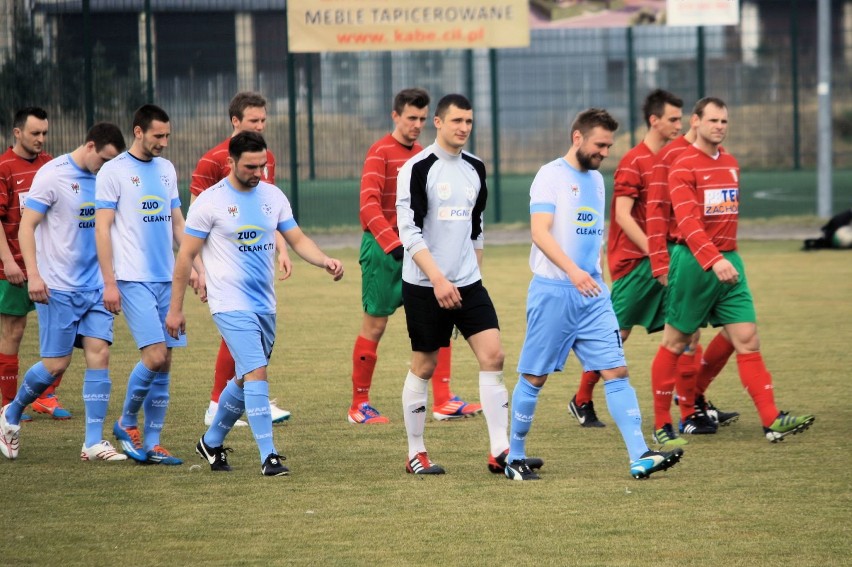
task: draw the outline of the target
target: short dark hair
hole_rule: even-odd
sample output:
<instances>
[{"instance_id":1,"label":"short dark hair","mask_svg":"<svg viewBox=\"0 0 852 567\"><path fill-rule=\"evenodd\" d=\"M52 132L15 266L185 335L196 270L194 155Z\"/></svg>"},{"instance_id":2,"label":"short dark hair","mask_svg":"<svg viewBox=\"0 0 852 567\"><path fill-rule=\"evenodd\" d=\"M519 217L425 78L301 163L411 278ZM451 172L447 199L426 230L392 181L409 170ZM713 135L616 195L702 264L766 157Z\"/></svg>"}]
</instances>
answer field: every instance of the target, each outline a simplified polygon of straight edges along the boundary
<instances>
[{"instance_id":1,"label":"short dark hair","mask_svg":"<svg viewBox=\"0 0 852 567\"><path fill-rule=\"evenodd\" d=\"M251 131L242 131L233 136L228 143L229 155L234 161L238 161L242 154L248 152L257 152L266 151L267 146L263 136L259 133Z\"/></svg>"},{"instance_id":2,"label":"short dark hair","mask_svg":"<svg viewBox=\"0 0 852 567\"><path fill-rule=\"evenodd\" d=\"M421 88L407 88L396 94L393 104L393 109L397 114L401 115L406 105L410 105L418 109L422 109L428 106L430 102L430 97L427 91Z\"/></svg>"},{"instance_id":3,"label":"short dark hair","mask_svg":"<svg viewBox=\"0 0 852 567\"><path fill-rule=\"evenodd\" d=\"M655 89L646 96L642 109L646 126L650 127L650 120L651 116L662 117L665 111L665 105L667 104L677 108L683 108L683 100L672 93L662 89Z\"/></svg>"},{"instance_id":4,"label":"short dark hair","mask_svg":"<svg viewBox=\"0 0 852 567\"><path fill-rule=\"evenodd\" d=\"M114 146L119 153L126 149L126 143L120 128L115 124L108 122L98 122L91 127L88 131L85 142L93 141L95 145L95 149L98 151L102 150L105 146L110 145Z\"/></svg>"},{"instance_id":5,"label":"short dark hair","mask_svg":"<svg viewBox=\"0 0 852 567\"><path fill-rule=\"evenodd\" d=\"M435 113L436 116L443 119L447 112L450 106L455 106L461 110L472 110L472 106L469 100L464 95L458 94L447 94L438 101Z\"/></svg>"},{"instance_id":6,"label":"short dark hair","mask_svg":"<svg viewBox=\"0 0 852 567\"><path fill-rule=\"evenodd\" d=\"M595 127L600 127L611 132L615 132L618 128L618 123L606 110L598 108L589 108L579 113L575 118L571 127L571 133L579 130L584 137Z\"/></svg>"},{"instance_id":7,"label":"short dark hair","mask_svg":"<svg viewBox=\"0 0 852 567\"><path fill-rule=\"evenodd\" d=\"M250 107L256 107L265 108L267 104L266 100L260 93L249 91L244 91L236 94L231 100L229 104L229 119L236 117L238 120L242 120L246 109Z\"/></svg>"},{"instance_id":8,"label":"short dark hair","mask_svg":"<svg viewBox=\"0 0 852 567\"><path fill-rule=\"evenodd\" d=\"M720 108L727 108L726 103L721 99L717 97L704 97L696 102L693 110L693 114L698 116L699 118L703 117L703 113L706 107L710 104L712 104Z\"/></svg>"},{"instance_id":9,"label":"short dark hair","mask_svg":"<svg viewBox=\"0 0 852 567\"><path fill-rule=\"evenodd\" d=\"M28 107L24 107L16 111L13 121L13 128L23 128L29 116L33 116L40 120L47 120L48 114L43 108L35 106L30 106Z\"/></svg>"},{"instance_id":10,"label":"short dark hair","mask_svg":"<svg viewBox=\"0 0 852 567\"><path fill-rule=\"evenodd\" d=\"M134 130L138 125L144 133L149 129L153 121L159 121L167 124L170 120L168 115L161 107L151 104L146 104L139 107L134 114L132 126Z\"/></svg>"}]
</instances>

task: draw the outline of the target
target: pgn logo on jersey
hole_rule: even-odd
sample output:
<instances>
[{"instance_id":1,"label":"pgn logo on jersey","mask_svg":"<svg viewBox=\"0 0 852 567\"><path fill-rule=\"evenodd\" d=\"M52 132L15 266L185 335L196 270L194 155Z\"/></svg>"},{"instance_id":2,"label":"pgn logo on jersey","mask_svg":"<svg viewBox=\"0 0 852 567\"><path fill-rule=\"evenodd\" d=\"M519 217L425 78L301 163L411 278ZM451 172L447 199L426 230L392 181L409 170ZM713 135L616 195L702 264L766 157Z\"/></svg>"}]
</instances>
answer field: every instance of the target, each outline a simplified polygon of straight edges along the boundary
<instances>
[{"instance_id":1,"label":"pgn logo on jersey","mask_svg":"<svg viewBox=\"0 0 852 567\"><path fill-rule=\"evenodd\" d=\"M79 194L80 188L80 184L76 182L72 182L70 186L71 191L75 194Z\"/></svg>"},{"instance_id":2,"label":"pgn logo on jersey","mask_svg":"<svg viewBox=\"0 0 852 567\"><path fill-rule=\"evenodd\" d=\"M442 182L444 183L438 183L436 187L438 196L440 200L445 200L449 199L452 193L452 188L450 183Z\"/></svg>"},{"instance_id":3,"label":"pgn logo on jersey","mask_svg":"<svg viewBox=\"0 0 852 567\"><path fill-rule=\"evenodd\" d=\"M260 243L265 235L265 230L261 227L254 225L245 225L237 228L236 233L235 241L238 245L239 252L250 252L269 251L274 250L275 245L274 242Z\"/></svg>"},{"instance_id":4,"label":"pgn logo on jersey","mask_svg":"<svg viewBox=\"0 0 852 567\"><path fill-rule=\"evenodd\" d=\"M576 209L575 214L575 218L573 222L577 227L575 231L578 235L603 235L603 228L599 226L601 218L601 213L590 207L584 206Z\"/></svg>"},{"instance_id":5,"label":"pgn logo on jersey","mask_svg":"<svg viewBox=\"0 0 852 567\"><path fill-rule=\"evenodd\" d=\"M133 176L129 179L133 185L137 187L141 186L141 180L139 176Z\"/></svg>"},{"instance_id":6,"label":"pgn logo on jersey","mask_svg":"<svg viewBox=\"0 0 852 567\"><path fill-rule=\"evenodd\" d=\"M85 202L80 204L79 213L77 217L78 219L78 228L93 228L95 225L94 216L95 218L95 204L92 202Z\"/></svg>"},{"instance_id":7,"label":"pgn logo on jersey","mask_svg":"<svg viewBox=\"0 0 852 567\"><path fill-rule=\"evenodd\" d=\"M234 204L232 204L227 206L227 211L228 215L236 219L239 215L239 209L238 205Z\"/></svg>"},{"instance_id":8,"label":"pgn logo on jersey","mask_svg":"<svg viewBox=\"0 0 852 567\"><path fill-rule=\"evenodd\" d=\"M728 189L708 189L704 191L704 215L708 216L734 214L738 214L738 196L739 190L736 188Z\"/></svg>"},{"instance_id":9,"label":"pgn logo on jersey","mask_svg":"<svg viewBox=\"0 0 852 567\"><path fill-rule=\"evenodd\" d=\"M165 201L163 198L156 195L144 195L139 200L139 206L136 210L139 214L143 215L143 222L164 222L171 221L171 214L163 214L166 212Z\"/></svg>"},{"instance_id":10,"label":"pgn logo on jersey","mask_svg":"<svg viewBox=\"0 0 852 567\"><path fill-rule=\"evenodd\" d=\"M467 221L471 219L472 213L472 207L452 207L446 206L438 208L438 216L439 220L448 221Z\"/></svg>"}]
</instances>

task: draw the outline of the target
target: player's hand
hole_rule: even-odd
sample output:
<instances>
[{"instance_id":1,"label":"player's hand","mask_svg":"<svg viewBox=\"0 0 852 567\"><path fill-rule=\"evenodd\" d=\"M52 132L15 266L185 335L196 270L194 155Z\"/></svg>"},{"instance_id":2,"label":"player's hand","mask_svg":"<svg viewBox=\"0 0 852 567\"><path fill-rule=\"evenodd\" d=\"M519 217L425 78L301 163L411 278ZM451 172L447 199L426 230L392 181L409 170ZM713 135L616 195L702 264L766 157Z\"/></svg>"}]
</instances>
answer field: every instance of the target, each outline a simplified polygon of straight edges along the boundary
<instances>
[{"instance_id":1,"label":"player's hand","mask_svg":"<svg viewBox=\"0 0 852 567\"><path fill-rule=\"evenodd\" d=\"M338 281L342 278L344 274L344 270L342 262L336 259L331 258L327 258L324 263L324 267L327 272L332 275L334 281Z\"/></svg>"},{"instance_id":2,"label":"player's hand","mask_svg":"<svg viewBox=\"0 0 852 567\"><path fill-rule=\"evenodd\" d=\"M731 262L724 258L713 264L712 269L720 282L727 284L734 284L738 282L739 276L738 272Z\"/></svg>"},{"instance_id":3,"label":"player's hand","mask_svg":"<svg viewBox=\"0 0 852 567\"><path fill-rule=\"evenodd\" d=\"M279 278L280 282L287 279L292 275L292 262L290 257L286 250L280 250L278 257L278 268L280 273L283 274Z\"/></svg>"},{"instance_id":4,"label":"player's hand","mask_svg":"<svg viewBox=\"0 0 852 567\"><path fill-rule=\"evenodd\" d=\"M207 302L206 272L196 273L194 268L192 273L195 277L194 281L191 275L190 281L190 285L195 293L203 304Z\"/></svg>"},{"instance_id":5,"label":"player's hand","mask_svg":"<svg viewBox=\"0 0 852 567\"><path fill-rule=\"evenodd\" d=\"M404 255L404 248L401 244L390 251L389 254L396 260L402 262Z\"/></svg>"},{"instance_id":6,"label":"player's hand","mask_svg":"<svg viewBox=\"0 0 852 567\"><path fill-rule=\"evenodd\" d=\"M567 274L571 282L583 297L597 297L602 291L598 282L587 272L578 268Z\"/></svg>"},{"instance_id":7,"label":"player's hand","mask_svg":"<svg viewBox=\"0 0 852 567\"><path fill-rule=\"evenodd\" d=\"M661 275L656 277L656 279L662 286L667 287L668 283L668 276L667 274L663 274Z\"/></svg>"},{"instance_id":8,"label":"player's hand","mask_svg":"<svg viewBox=\"0 0 852 567\"><path fill-rule=\"evenodd\" d=\"M440 307L446 309L459 309L462 305L462 299L458 288L450 282L445 277L433 283L435 297L438 302Z\"/></svg>"},{"instance_id":9,"label":"player's hand","mask_svg":"<svg viewBox=\"0 0 852 567\"><path fill-rule=\"evenodd\" d=\"M165 319L165 324L168 334L175 339L179 339L180 335L185 334L185 327L186 323L185 318L182 312L176 312L172 310L169 310Z\"/></svg>"},{"instance_id":10,"label":"player's hand","mask_svg":"<svg viewBox=\"0 0 852 567\"><path fill-rule=\"evenodd\" d=\"M6 279L10 284L22 287L26 280L23 271L14 260L9 261L4 261L3 264Z\"/></svg>"},{"instance_id":11,"label":"player's hand","mask_svg":"<svg viewBox=\"0 0 852 567\"><path fill-rule=\"evenodd\" d=\"M110 312L114 314L119 314L121 310L121 302L120 295L117 286L114 282L113 284L105 285L104 290L104 307Z\"/></svg>"},{"instance_id":12,"label":"player's hand","mask_svg":"<svg viewBox=\"0 0 852 567\"><path fill-rule=\"evenodd\" d=\"M27 284L29 297L33 302L47 304L50 294L49 288L39 274L31 274Z\"/></svg>"}]
</instances>

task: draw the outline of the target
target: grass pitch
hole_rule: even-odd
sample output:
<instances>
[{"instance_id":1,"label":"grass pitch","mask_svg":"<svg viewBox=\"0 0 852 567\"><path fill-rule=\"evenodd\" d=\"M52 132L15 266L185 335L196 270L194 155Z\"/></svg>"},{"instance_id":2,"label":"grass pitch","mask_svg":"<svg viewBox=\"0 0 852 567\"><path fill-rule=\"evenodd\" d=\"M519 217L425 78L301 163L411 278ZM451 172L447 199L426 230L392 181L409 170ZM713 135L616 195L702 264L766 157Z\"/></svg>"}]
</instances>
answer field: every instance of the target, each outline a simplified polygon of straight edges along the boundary
<instances>
[{"instance_id":1,"label":"grass pitch","mask_svg":"<svg viewBox=\"0 0 852 567\"><path fill-rule=\"evenodd\" d=\"M572 357L564 374L553 376L543 392L528 443L529 453L546 459L539 483L513 483L486 471L487 435L482 417L454 423L427 421L426 440L432 459L447 468L448 475L428 479L405 474L406 446L400 399L409 353L403 313L395 315L381 344L372 393L373 403L392 419L388 426L354 426L345 421L351 388L351 348L360 325L360 278L355 250L334 251L348 269L343 281L336 283L319 270L297 260L293 277L279 285L279 336L270 367L271 395L294 414L289 424L275 427L276 443L292 471L291 477L262 478L257 449L247 428L234 430L228 439L234 472L214 474L192 451L201 433L219 339L206 307L187 297L189 348L174 352L172 401L162 443L186 463L180 467L140 466L130 463L82 463L78 456L83 437L82 358L78 352L59 393L74 420L59 423L40 415L22 428L20 457L15 461L0 460L1 565L257 565L491 565L504 562L521 565L848 565L852 554L850 426L852 399L845 362L852 336L852 253L834 251L801 253L799 242L743 242L742 249L757 306L763 354L773 375L779 407L818 416L813 428L773 446L764 439L756 413L730 363L708 393L718 407L743 413L739 422L713 436L691 438L681 464L644 482L631 479L622 441L607 412L602 390L595 391L599 416L610 425L602 430L582 430L566 411L580 372ZM515 368L523 336L528 244L487 248L483 278L501 316L509 391L516 381ZM648 440L652 429L649 368L660 338L636 328L625 349L645 419ZM114 385L107 430L119 413L128 373L138 358L123 321L118 320L111 369ZM455 343L452 390L466 399L477 400L477 368L469 348L460 340ZM31 320L20 362L25 370L37 357L36 321Z\"/></svg>"}]
</instances>

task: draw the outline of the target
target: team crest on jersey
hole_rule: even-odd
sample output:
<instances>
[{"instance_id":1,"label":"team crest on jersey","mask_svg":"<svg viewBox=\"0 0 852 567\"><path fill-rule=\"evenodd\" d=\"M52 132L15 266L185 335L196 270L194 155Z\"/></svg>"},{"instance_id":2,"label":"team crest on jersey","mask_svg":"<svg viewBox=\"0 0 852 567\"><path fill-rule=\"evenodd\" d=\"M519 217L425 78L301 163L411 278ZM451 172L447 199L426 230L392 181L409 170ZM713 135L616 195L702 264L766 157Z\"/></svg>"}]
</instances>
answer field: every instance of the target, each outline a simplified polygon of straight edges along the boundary
<instances>
[{"instance_id":1,"label":"team crest on jersey","mask_svg":"<svg viewBox=\"0 0 852 567\"><path fill-rule=\"evenodd\" d=\"M729 170L733 177L734 181L738 183L738 177L736 169L732 168Z\"/></svg>"},{"instance_id":2,"label":"team crest on jersey","mask_svg":"<svg viewBox=\"0 0 852 567\"><path fill-rule=\"evenodd\" d=\"M271 205L267 203L263 203L261 206L262 213L266 216L270 216L272 213L272 207Z\"/></svg>"},{"instance_id":3,"label":"team crest on jersey","mask_svg":"<svg viewBox=\"0 0 852 567\"><path fill-rule=\"evenodd\" d=\"M227 212L231 217L236 218L239 216L239 209L238 205L234 204L232 204L227 206Z\"/></svg>"},{"instance_id":4,"label":"team crest on jersey","mask_svg":"<svg viewBox=\"0 0 852 567\"><path fill-rule=\"evenodd\" d=\"M475 188L471 186L467 186L466 189L466 195L468 200L472 203L475 201L476 197L476 192Z\"/></svg>"},{"instance_id":5,"label":"team crest on jersey","mask_svg":"<svg viewBox=\"0 0 852 567\"><path fill-rule=\"evenodd\" d=\"M73 182L70 186L71 191L75 194L79 194L80 188L80 187L79 183Z\"/></svg>"},{"instance_id":6,"label":"team crest on jersey","mask_svg":"<svg viewBox=\"0 0 852 567\"><path fill-rule=\"evenodd\" d=\"M598 196L602 199L605 198L605 189L603 186L599 186L595 189L597 189Z\"/></svg>"},{"instance_id":7,"label":"team crest on jersey","mask_svg":"<svg viewBox=\"0 0 852 567\"><path fill-rule=\"evenodd\" d=\"M141 180L139 176L133 176L129 179L133 185L137 187L141 186Z\"/></svg>"},{"instance_id":8,"label":"team crest on jersey","mask_svg":"<svg viewBox=\"0 0 852 567\"><path fill-rule=\"evenodd\" d=\"M572 196L576 198L580 196L580 190L578 185L576 184L571 184L570 187L570 191Z\"/></svg>"},{"instance_id":9,"label":"team crest on jersey","mask_svg":"<svg viewBox=\"0 0 852 567\"><path fill-rule=\"evenodd\" d=\"M166 175L162 175L161 178L161 182L164 187L170 187L170 178Z\"/></svg>"},{"instance_id":10,"label":"team crest on jersey","mask_svg":"<svg viewBox=\"0 0 852 567\"><path fill-rule=\"evenodd\" d=\"M451 183L437 183L437 192L439 199L444 200L449 199L452 193Z\"/></svg>"}]
</instances>

